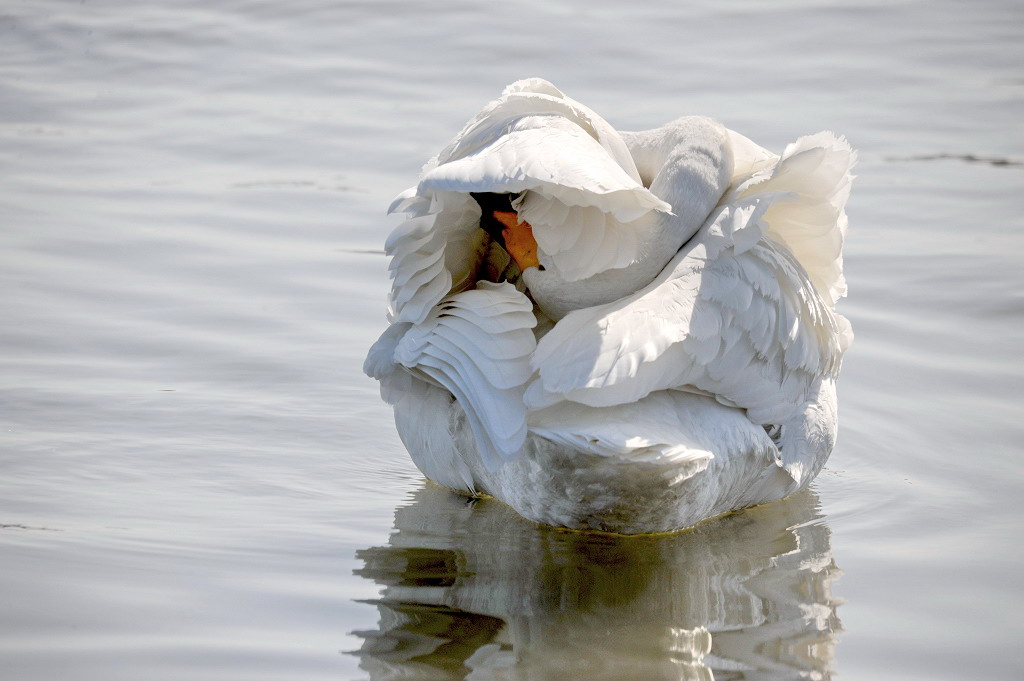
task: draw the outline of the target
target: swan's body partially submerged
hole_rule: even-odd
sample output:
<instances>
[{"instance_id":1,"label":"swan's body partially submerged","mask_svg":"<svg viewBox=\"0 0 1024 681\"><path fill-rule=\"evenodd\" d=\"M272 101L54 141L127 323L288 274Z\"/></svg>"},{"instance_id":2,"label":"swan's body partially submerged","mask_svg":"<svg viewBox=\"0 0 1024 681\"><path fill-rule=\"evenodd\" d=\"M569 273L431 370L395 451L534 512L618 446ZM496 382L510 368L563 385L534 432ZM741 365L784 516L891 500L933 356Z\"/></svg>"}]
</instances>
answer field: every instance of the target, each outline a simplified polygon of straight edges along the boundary
<instances>
[{"instance_id":1,"label":"swan's body partially submerged","mask_svg":"<svg viewBox=\"0 0 1024 681\"><path fill-rule=\"evenodd\" d=\"M730 510L781 498L805 486L820 471L834 444L837 426L835 381L852 332L833 306L845 293L841 253L854 152L829 132L801 138L778 157L712 120L691 116L643 133L618 133L599 116L540 79L516 82L478 114L424 170L418 185L399 196L392 208L410 216L388 239L392 278L388 328L370 352L364 369L382 382L382 396L394 406L399 434L425 476L458 491L491 494L531 519L555 525L630 533L671 531Z\"/></svg>"}]
</instances>

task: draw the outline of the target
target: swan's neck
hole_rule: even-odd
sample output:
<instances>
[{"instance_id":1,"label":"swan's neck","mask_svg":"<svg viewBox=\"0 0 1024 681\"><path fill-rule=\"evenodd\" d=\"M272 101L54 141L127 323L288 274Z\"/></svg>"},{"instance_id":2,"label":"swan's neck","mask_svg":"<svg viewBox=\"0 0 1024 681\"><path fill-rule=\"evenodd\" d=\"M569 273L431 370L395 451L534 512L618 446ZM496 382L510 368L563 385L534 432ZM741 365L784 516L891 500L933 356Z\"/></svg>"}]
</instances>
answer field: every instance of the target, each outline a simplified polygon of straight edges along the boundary
<instances>
[{"instance_id":1,"label":"swan's neck","mask_svg":"<svg viewBox=\"0 0 1024 681\"><path fill-rule=\"evenodd\" d=\"M672 242L679 241L676 250L698 230L724 193L732 179L733 157L728 131L713 119L702 117L684 117L659 128L640 132L623 132L622 136L633 158L643 182L655 195L671 204L673 215L662 219L661 230L670 234Z\"/></svg>"},{"instance_id":2,"label":"swan's neck","mask_svg":"<svg viewBox=\"0 0 1024 681\"><path fill-rule=\"evenodd\" d=\"M536 302L547 315L556 320L573 310L614 301L631 294L644 287L656 277L684 243L698 231L729 186L733 169L732 153L728 134L725 128L711 119L700 117L686 117L654 130L622 134L644 183L655 195L672 205L672 214L652 212L627 225L635 230L638 246L638 258L625 268L607 270L581 281L565 281L555 273L531 268L523 272L524 279Z\"/></svg>"}]
</instances>

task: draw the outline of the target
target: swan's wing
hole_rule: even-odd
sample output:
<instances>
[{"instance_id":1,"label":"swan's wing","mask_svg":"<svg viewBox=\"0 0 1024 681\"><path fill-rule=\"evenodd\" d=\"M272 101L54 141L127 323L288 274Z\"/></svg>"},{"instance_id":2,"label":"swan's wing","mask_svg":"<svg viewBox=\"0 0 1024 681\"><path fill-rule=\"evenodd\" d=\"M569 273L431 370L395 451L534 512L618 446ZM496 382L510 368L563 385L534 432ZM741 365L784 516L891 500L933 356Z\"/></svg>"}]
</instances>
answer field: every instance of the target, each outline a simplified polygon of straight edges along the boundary
<instances>
[{"instance_id":1,"label":"swan's wing","mask_svg":"<svg viewBox=\"0 0 1024 681\"><path fill-rule=\"evenodd\" d=\"M745 235L735 234L736 242L740 248L751 245L763 236L785 245L805 270L818 293L832 307L847 291L843 270L842 250L847 224L845 209L853 177L851 170L856 161L856 154L845 139L827 131L799 139L786 147L780 158L771 164L761 148L736 133L731 133L737 154L737 168L745 168L750 172L746 178L736 177L733 190L725 197L724 202L750 201L760 196L781 195L781 199L769 206L761 221L747 225L753 228Z\"/></svg>"},{"instance_id":2,"label":"swan's wing","mask_svg":"<svg viewBox=\"0 0 1024 681\"><path fill-rule=\"evenodd\" d=\"M714 396L719 402L747 410L748 417L757 424L782 423L802 404L819 377L836 375L842 357L845 324L815 292L806 273L786 247L764 238L744 250L737 247L732 235L746 230L763 231L765 227L746 224L759 221L777 197L761 197L749 202L740 201L721 207L690 243L647 288L621 301L571 312L540 341L532 362L538 374L524 395L529 408L540 409L566 400L599 407L631 403L657 390L680 389Z\"/></svg>"},{"instance_id":3,"label":"swan's wing","mask_svg":"<svg viewBox=\"0 0 1024 681\"><path fill-rule=\"evenodd\" d=\"M393 323L418 323L424 320L429 312L444 296L470 288L475 282L482 263L499 272L508 265L508 256L491 247L491 240L479 227L480 210L477 204L468 196L456 193L436 192L426 196L416 194L414 190L407 190L395 200L391 209L406 212L410 217L393 230L385 243L385 251L391 258L388 269L392 282L388 303L388 319Z\"/></svg>"},{"instance_id":4,"label":"swan's wing","mask_svg":"<svg viewBox=\"0 0 1024 681\"><path fill-rule=\"evenodd\" d=\"M629 265L637 257L637 244L632 229L624 224L656 211L667 211L671 207L652 193L626 171L592 135L574 121L559 115L531 115L512 121L502 121L502 134L471 152L428 170L421 179L417 192L488 192L520 195L514 203L521 219L531 223L539 248L539 261L568 280L579 280L605 270Z\"/></svg>"},{"instance_id":5,"label":"swan's wing","mask_svg":"<svg viewBox=\"0 0 1024 681\"><path fill-rule=\"evenodd\" d=\"M398 323L391 326L371 349L364 368L370 376L384 381L398 364L418 377L445 388L459 401L477 440L482 460L492 470L520 451L526 436L526 413L522 393L531 373L528 360L535 348L535 339L531 330L536 324L529 299L509 283L495 284L480 281L478 288L446 296L420 323ZM398 398L384 394L393 403Z\"/></svg>"},{"instance_id":6,"label":"swan's wing","mask_svg":"<svg viewBox=\"0 0 1024 681\"><path fill-rule=\"evenodd\" d=\"M584 105L566 96L552 84L540 78L529 78L514 83L505 88L500 97L484 106L479 113L470 120L437 157L429 162L424 170L462 158L492 143L505 134L516 121L529 116L547 116L563 118L575 124L596 140L612 159L633 179L639 183L640 177L630 153L618 132L600 116Z\"/></svg>"}]
</instances>

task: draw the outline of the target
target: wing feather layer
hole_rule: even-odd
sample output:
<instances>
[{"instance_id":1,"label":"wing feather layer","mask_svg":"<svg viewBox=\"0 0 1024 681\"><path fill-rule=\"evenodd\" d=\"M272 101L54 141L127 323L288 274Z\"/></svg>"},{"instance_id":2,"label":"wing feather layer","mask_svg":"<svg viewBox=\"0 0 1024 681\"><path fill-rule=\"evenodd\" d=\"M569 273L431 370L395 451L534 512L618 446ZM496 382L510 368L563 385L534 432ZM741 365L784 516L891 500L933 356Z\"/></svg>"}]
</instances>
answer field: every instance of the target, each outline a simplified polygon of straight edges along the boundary
<instances>
[{"instance_id":1,"label":"wing feather layer","mask_svg":"<svg viewBox=\"0 0 1024 681\"><path fill-rule=\"evenodd\" d=\"M389 299L389 321L417 323L422 321L433 307L448 293L461 290L473 284L476 272L486 253L490 238L479 229L479 208L470 197L448 192L432 192L428 208L424 202L417 203L410 197L402 198L406 192L395 203L410 209L413 215L393 230L385 244L385 251L391 258L388 268L392 283ZM430 211L419 215L422 210Z\"/></svg>"},{"instance_id":2,"label":"wing feather layer","mask_svg":"<svg viewBox=\"0 0 1024 681\"><path fill-rule=\"evenodd\" d=\"M816 291L832 307L847 291L842 269L842 249L847 226L845 207L854 177L851 171L856 162L856 154L845 139L827 131L800 138L787 146L780 158L771 167L764 167L764 160L759 161L761 168L739 183L725 200L730 202L755 199L766 194L778 194L786 197L766 206L764 218L753 224L764 228L760 234L786 246L805 270ZM847 345L852 338L845 338Z\"/></svg>"},{"instance_id":3,"label":"wing feather layer","mask_svg":"<svg viewBox=\"0 0 1024 681\"><path fill-rule=\"evenodd\" d=\"M445 296L428 314L422 322L405 324L400 332L386 332L382 348L372 352L366 363L371 370L382 364L381 356L390 350L392 362L408 369L414 374L446 389L458 400L477 439L485 466L492 470L516 454L522 447L527 433L526 412L522 394L532 371L528 363L537 343L531 329L537 324L529 299L508 283L478 282L478 288Z\"/></svg>"},{"instance_id":4,"label":"wing feather layer","mask_svg":"<svg viewBox=\"0 0 1024 681\"><path fill-rule=\"evenodd\" d=\"M818 378L837 374L843 349L839 339L842 323L815 291L805 271L788 248L765 237L743 251L736 247L729 236L739 230L763 231L767 227L738 224L728 206L703 228L692 246L684 248L662 275L644 290L624 300L571 313L539 342L532 364L538 374L524 394L529 408L544 408L565 400L601 408L641 399L657 390L691 389L716 396L723 403L743 408L754 423L781 423L802 404ZM743 206L731 207L749 220L761 218L767 211L761 206L749 211ZM777 193L761 200L779 201Z\"/></svg>"}]
</instances>

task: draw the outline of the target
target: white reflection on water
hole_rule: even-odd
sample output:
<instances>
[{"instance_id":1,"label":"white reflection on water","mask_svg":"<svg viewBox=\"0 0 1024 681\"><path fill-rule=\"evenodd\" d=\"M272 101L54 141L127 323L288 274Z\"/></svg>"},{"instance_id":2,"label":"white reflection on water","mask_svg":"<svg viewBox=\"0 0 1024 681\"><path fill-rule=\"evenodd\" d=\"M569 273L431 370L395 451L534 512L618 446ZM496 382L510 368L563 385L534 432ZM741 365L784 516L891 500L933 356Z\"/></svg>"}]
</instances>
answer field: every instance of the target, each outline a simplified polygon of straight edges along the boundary
<instances>
[{"instance_id":1,"label":"white reflection on water","mask_svg":"<svg viewBox=\"0 0 1024 681\"><path fill-rule=\"evenodd\" d=\"M356 632L364 641L356 654L372 679L541 679L566 677L593 679L734 679L755 671L758 677L830 678L836 635L841 629L830 587L840 572L831 556L830 531L820 513L817 495L808 490L785 501L716 519L676 535L629 537L570 532L534 525L494 500L470 502L430 484L416 494L412 504L396 510L395 529L386 546L369 547L356 553L364 565L355 573L384 587L375 604L380 614L379 630Z\"/></svg>"}]
</instances>

